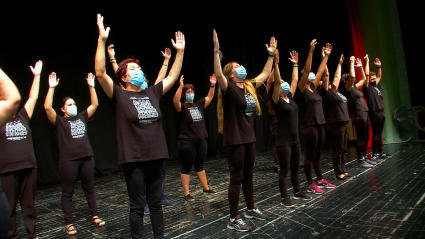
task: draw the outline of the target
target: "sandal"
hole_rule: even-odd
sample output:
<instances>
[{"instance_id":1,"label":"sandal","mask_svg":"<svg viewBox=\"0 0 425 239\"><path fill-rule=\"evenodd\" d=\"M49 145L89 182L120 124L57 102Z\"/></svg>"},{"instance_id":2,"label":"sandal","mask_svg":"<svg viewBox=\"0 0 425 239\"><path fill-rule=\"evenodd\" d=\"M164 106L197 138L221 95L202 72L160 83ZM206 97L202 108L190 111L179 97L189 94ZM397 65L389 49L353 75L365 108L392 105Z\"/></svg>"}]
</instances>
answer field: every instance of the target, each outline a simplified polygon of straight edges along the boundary
<instances>
[{"instance_id":1,"label":"sandal","mask_svg":"<svg viewBox=\"0 0 425 239\"><path fill-rule=\"evenodd\" d=\"M74 227L73 224L68 224L70 225L66 225L65 229L65 233L68 235L72 236L77 234L77 232Z\"/></svg>"},{"instance_id":2,"label":"sandal","mask_svg":"<svg viewBox=\"0 0 425 239\"><path fill-rule=\"evenodd\" d=\"M105 222L97 216L93 216L95 217L92 217L92 223L99 227L103 227L105 224Z\"/></svg>"}]
</instances>

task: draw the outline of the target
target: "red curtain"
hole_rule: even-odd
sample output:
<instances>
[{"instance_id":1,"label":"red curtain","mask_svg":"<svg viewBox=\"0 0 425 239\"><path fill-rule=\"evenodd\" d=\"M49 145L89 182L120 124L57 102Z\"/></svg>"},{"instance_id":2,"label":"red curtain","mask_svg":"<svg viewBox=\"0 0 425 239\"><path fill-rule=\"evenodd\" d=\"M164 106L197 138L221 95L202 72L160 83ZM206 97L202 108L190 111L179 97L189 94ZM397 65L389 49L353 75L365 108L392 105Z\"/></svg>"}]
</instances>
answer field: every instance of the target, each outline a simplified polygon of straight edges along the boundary
<instances>
[{"instance_id":1,"label":"red curtain","mask_svg":"<svg viewBox=\"0 0 425 239\"><path fill-rule=\"evenodd\" d=\"M363 58L366 54L366 53L361 26L357 2L357 0L346 0L348 15L349 19L350 37L350 44L351 56L355 56L356 58L360 58L364 63ZM372 140L373 134L372 129L370 126L369 134L369 138L368 147L372 147ZM359 68L355 68L355 73L357 77L361 75L361 72ZM347 56L346 58L347 60L350 56Z\"/></svg>"}]
</instances>

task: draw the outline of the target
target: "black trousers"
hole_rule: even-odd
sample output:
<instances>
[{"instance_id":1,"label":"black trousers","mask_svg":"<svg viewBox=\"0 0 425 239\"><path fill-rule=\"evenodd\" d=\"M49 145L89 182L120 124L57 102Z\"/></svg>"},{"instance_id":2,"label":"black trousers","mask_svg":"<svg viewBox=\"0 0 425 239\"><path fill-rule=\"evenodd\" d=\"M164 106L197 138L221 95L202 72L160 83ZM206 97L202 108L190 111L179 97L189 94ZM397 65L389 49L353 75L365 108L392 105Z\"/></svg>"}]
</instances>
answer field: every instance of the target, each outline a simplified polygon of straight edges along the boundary
<instances>
[{"instance_id":1,"label":"black trousers","mask_svg":"<svg viewBox=\"0 0 425 239\"><path fill-rule=\"evenodd\" d=\"M7 215L9 220L8 231L8 238L18 238L19 234L16 224L16 207L19 198L23 216L23 219L27 233L27 238L36 238L36 222L37 216L35 208L35 197L37 177L37 169L33 168L28 168L5 173L0 175L0 178L2 182L4 193L5 193L10 206Z\"/></svg>"},{"instance_id":2,"label":"black trousers","mask_svg":"<svg viewBox=\"0 0 425 239\"><path fill-rule=\"evenodd\" d=\"M8 237L8 224L9 226L8 219L8 212L9 206L7 198L5 194L2 190L1 179L0 182L0 239L7 239Z\"/></svg>"},{"instance_id":3,"label":"black trousers","mask_svg":"<svg viewBox=\"0 0 425 239\"><path fill-rule=\"evenodd\" d=\"M280 166L279 181L279 188L282 198L286 198L288 196L287 175L290 168L291 174L291 179L292 185L294 189L294 193L300 192L299 165L301 154L301 147L299 143L297 145L284 147L276 147L278 157Z\"/></svg>"},{"instance_id":4,"label":"black trousers","mask_svg":"<svg viewBox=\"0 0 425 239\"><path fill-rule=\"evenodd\" d=\"M329 123L327 126L328 131L331 135L333 150L332 156L334 171L335 175L338 176L347 172L345 165L346 161L346 153L348 141L348 120L343 122Z\"/></svg>"},{"instance_id":5,"label":"black trousers","mask_svg":"<svg viewBox=\"0 0 425 239\"><path fill-rule=\"evenodd\" d=\"M164 230L163 213L161 203L162 175L163 163L164 159L158 159L156 160L140 162L126 163L123 166L126 183L130 204L130 229L132 238L143 238L143 224L145 201L145 197L149 208L154 238L164 238Z\"/></svg>"},{"instance_id":6,"label":"black trousers","mask_svg":"<svg viewBox=\"0 0 425 239\"><path fill-rule=\"evenodd\" d=\"M181 173L183 174L190 175L191 168L194 166L196 172L200 172L204 170L204 166L207 153L208 147L206 140L202 139L203 140L178 140L177 145L182 165Z\"/></svg>"},{"instance_id":7,"label":"black trousers","mask_svg":"<svg viewBox=\"0 0 425 239\"><path fill-rule=\"evenodd\" d=\"M357 159L360 159L366 156L367 145L369 138L369 128L370 122L368 112L355 112L352 116L352 122L355 127L357 140L357 146L356 144L357 154Z\"/></svg>"},{"instance_id":8,"label":"black trousers","mask_svg":"<svg viewBox=\"0 0 425 239\"><path fill-rule=\"evenodd\" d=\"M382 149L382 134L384 126L385 120L385 115L383 110L377 110L379 111L375 111L369 112L370 121L372 126L373 136L372 141L372 145L373 153L377 153L381 154L383 152Z\"/></svg>"},{"instance_id":9,"label":"black trousers","mask_svg":"<svg viewBox=\"0 0 425 239\"><path fill-rule=\"evenodd\" d=\"M312 125L302 128L302 132L305 144L305 152L304 169L306 176L308 184L309 185L313 184L312 171L314 169L318 181L323 179L322 175L321 156L325 138L325 133L323 125Z\"/></svg>"}]
</instances>

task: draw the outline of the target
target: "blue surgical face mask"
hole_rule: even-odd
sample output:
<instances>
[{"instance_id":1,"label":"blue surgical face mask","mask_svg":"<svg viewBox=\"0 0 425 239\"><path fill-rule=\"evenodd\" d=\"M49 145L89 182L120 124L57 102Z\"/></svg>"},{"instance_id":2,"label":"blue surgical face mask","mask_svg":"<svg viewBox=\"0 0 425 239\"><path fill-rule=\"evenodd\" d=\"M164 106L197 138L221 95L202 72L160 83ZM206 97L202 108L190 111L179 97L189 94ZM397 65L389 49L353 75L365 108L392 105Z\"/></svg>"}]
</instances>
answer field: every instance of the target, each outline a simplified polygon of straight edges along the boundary
<instances>
[{"instance_id":1,"label":"blue surgical face mask","mask_svg":"<svg viewBox=\"0 0 425 239\"><path fill-rule=\"evenodd\" d=\"M194 93L188 93L190 94L186 94L186 101L189 102L193 102L194 98Z\"/></svg>"},{"instance_id":2,"label":"blue surgical face mask","mask_svg":"<svg viewBox=\"0 0 425 239\"><path fill-rule=\"evenodd\" d=\"M67 114L72 117L76 116L77 114L77 109L76 105L72 105L68 107L67 110Z\"/></svg>"},{"instance_id":3,"label":"blue surgical face mask","mask_svg":"<svg viewBox=\"0 0 425 239\"><path fill-rule=\"evenodd\" d=\"M288 94L290 91L290 85L286 82L285 82L281 84L281 91L286 94Z\"/></svg>"},{"instance_id":4,"label":"blue surgical face mask","mask_svg":"<svg viewBox=\"0 0 425 239\"><path fill-rule=\"evenodd\" d=\"M370 81L370 85L374 87L376 87L376 81Z\"/></svg>"},{"instance_id":5,"label":"blue surgical face mask","mask_svg":"<svg viewBox=\"0 0 425 239\"><path fill-rule=\"evenodd\" d=\"M237 77L243 79L245 79L247 75L246 70L243 66L241 66L235 69L235 70L237 74Z\"/></svg>"},{"instance_id":6,"label":"blue surgical face mask","mask_svg":"<svg viewBox=\"0 0 425 239\"><path fill-rule=\"evenodd\" d=\"M135 70L130 70L129 75L130 75L130 79L129 83L134 85L137 86L141 86L145 81L145 77L143 72L139 69L133 69Z\"/></svg>"},{"instance_id":7,"label":"blue surgical face mask","mask_svg":"<svg viewBox=\"0 0 425 239\"><path fill-rule=\"evenodd\" d=\"M141 89L144 90L149 87L148 86L148 85L146 81L144 81L141 86Z\"/></svg>"}]
</instances>

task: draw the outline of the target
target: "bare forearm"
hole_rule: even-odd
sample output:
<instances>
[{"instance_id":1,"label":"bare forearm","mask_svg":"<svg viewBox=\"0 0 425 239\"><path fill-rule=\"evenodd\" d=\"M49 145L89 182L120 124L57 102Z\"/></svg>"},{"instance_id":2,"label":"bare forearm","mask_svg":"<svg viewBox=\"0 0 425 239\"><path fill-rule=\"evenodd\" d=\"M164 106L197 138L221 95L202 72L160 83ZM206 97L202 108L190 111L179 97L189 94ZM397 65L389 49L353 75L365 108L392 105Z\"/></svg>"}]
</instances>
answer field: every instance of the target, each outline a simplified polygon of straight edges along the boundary
<instances>
[{"instance_id":1,"label":"bare forearm","mask_svg":"<svg viewBox=\"0 0 425 239\"><path fill-rule=\"evenodd\" d=\"M333 83L334 86L338 89L341 77L341 63L339 63L335 72Z\"/></svg>"},{"instance_id":2,"label":"bare forearm","mask_svg":"<svg viewBox=\"0 0 425 239\"><path fill-rule=\"evenodd\" d=\"M52 109L53 99L54 94L55 90L55 88L49 88L48 92L47 93L44 105L45 110L49 110Z\"/></svg>"},{"instance_id":3,"label":"bare forearm","mask_svg":"<svg viewBox=\"0 0 425 239\"><path fill-rule=\"evenodd\" d=\"M257 77L257 85L260 86L266 80L269 78L273 64L273 56L269 56L261 74L260 73Z\"/></svg>"},{"instance_id":4,"label":"bare forearm","mask_svg":"<svg viewBox=\"0 0 425 239\"><path fill-rule=\"evenodd\" d=\"M221 66L221 62L219 52L214 52L214 74L216 75L217 81L221 89L223 89L225 92L227 89L227 80L224 76L222 72Z\"/></svg>"},{"instance_id":5,"label":"bare forearm","mask_svg":"<svg viewBox=\"0 0 425 239\"><path fill-rule=\"evenodd\" d=\"M176 57L173 65L170 71L169 76L172 80L174 82L177 80L181 70L182 66L183 59L184 53L184 51L183 50L179 50L176 55Z\"/></svg>"},{"instance_id":6,"label":"bare forearm","mask_svg":"<svg viewBox=\"0 0 425 239\"><path fill-rule=\"evenodd\" d=\"M99 39L98 42L96 54L95 59L95 68L96 76L99 78L103 77L104 74L106 74L105 59L105 41Z\"/></svg>"},{"instance_id":7,"label":"bare forearm","mask_svg":"<svg viewBox=\"0 0 425 239\"><path fill-rule=\"evenodd\" d=\"M158 74L158 76L155 82L155 85L162 81L166 76L166 74L168 69L169 59L165 58L162 66Z\"/></svg>"},{"instance_id":8,"label":"bare forearm","mask_svg":"<svg viewBox=\"0 0 425 239\"><path fill-rule=\"evenodd\" d=\"M298 86L301 92L303 92L306 86L307 82L307 80L308 76L311 71L312 57L313 52L311 51L310 51L307 58L304 68L302 76L300 82L299 81Z\"/></svg>"},{"instance_id":9,"label":"bare forearm","mask_svg":"<svg viewBox=\"0 0 425 239\"><path fill-rule=\"evenodd\" d=\"M323 58L318 70L317 74L316 75L316 80L314 82L316 89L318 85L320 80L324 74L325 70L327 70L327 63L329 56L330 55L325 55L325 57ZM328 72L327 75L329 75Z\"/></svg>"},{"instance_id":10,"label":"bare forearm","mask_svg":"<svg viewBox=\"0 0 425 239\"><path fill-rule=\"evenodd\" d=\"M91 105L95 107L98 107L99 104L98 101L97 93L96 92L95 87L89 86L90 95L91 99Z\"/></svg>"},{"instance_id":11,"label":"bare forearm","mask_svg":"<svg viewBox=\"0 0 425 239\"><path fill-rule=\"evenodd\" d=\"M173 104L176 104L180 102L180 100L182 93L182 86L180 85L175 94L173 98Z\"/></svg>"},{"instance_id":12,"label":"bare forearm","mask_svg":"<svg viewBox=\"0 0 425 239\"><path fill-rule=\"evenodd\" d=\"M38 76L34 76L33 83L30 91L29 98L32 99L37 100L38 98L39 93L40 79L40 75L36 75Z\"/></svg>"}]
</instances>

